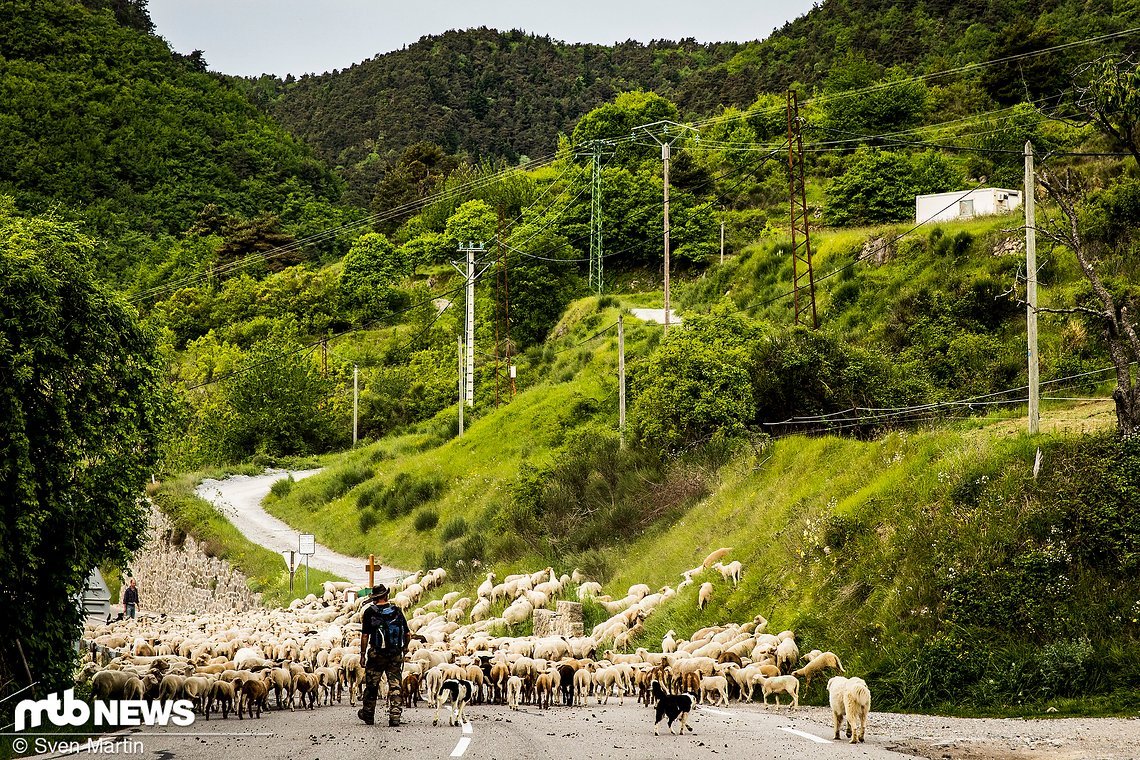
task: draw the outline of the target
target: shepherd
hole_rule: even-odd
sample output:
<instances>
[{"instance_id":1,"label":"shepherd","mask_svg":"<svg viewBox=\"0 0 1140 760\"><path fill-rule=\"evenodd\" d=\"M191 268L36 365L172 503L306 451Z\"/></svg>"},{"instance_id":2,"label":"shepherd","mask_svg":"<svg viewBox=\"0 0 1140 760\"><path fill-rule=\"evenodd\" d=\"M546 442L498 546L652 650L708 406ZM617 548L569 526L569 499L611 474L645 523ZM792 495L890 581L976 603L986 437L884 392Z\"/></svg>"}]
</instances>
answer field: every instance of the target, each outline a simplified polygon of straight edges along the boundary
<instances>
[{"instance_id":1,"label":"shepherd","mask_svg":"<svg viewBox=\"0 0 1140 760\"><path fill-rule=\"evenodd\" d=\"M367 724L373 724L380 682L386 675L388 682L388 700L389 726L396 727L401 724L402 702L401 678L403 661L410 641L410 630L403 612L389 601L389 590L383 583L373 587L370 603L363 613L360 643L360 657L365 669L365 684L362 707L357 716Z\"/></svg>"}]
</instances>

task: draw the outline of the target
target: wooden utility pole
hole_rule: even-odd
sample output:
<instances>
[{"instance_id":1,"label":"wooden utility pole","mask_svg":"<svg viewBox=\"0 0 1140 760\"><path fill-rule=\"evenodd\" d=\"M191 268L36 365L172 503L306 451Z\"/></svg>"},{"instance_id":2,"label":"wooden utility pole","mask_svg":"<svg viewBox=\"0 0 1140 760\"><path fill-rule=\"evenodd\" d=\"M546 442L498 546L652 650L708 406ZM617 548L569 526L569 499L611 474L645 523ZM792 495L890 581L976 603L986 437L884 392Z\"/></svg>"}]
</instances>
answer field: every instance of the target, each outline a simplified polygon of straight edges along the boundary
<instances>
[{"instance_id":1,"label":"wooden utility pole","mask_svg":"<svg viewBox=\"0 0 1140 760\"><path fill-rule=\"evenodd\" d=\"M626 412L625 358L624 353L624 329L623 316L619 313L618 320L618 347L619 355L618 359L619 405L619 439L621 447L624 448L624 439Z\"/></svg>"},{"instance_id":2,"label":"wooden utility pole","mask_svg":"<svg viewBox=\"0 0 1140 760\"><path fill-rule=\"evenodd\" d=\"M1035 176L1033 150L1031 141L1026 141L1024 155L1025 159L1024 206L1026 233L1026 280L1028 363L1029 404L1028 415L1028 430L1031 435L1039 432L1039 415L1040 391L1037 310L1037 275L1035 229Z\"/></svg>"},{"instance_id":3,"label":"wooden utility pole","mask_svg":"<svg viewBox=\"0 0 1140 760\"><path fill-rule=\"evenodd\" d=\"M358 443L358 418L359 396L358 365L354 364L353 373L353 447Z\"/></svg>"}]
</instances>

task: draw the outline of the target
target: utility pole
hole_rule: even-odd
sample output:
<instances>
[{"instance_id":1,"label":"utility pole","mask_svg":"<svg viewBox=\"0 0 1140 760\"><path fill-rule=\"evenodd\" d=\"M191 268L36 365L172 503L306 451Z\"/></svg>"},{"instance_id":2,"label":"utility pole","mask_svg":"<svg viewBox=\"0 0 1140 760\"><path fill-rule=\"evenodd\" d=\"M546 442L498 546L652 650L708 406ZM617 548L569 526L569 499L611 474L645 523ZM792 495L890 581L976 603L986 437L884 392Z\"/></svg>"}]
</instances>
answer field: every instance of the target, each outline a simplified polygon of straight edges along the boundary
<instances>
[{"instance_id":1,"label":"utility pole","mask_svg":"<svg viewBox=\"0 0 1140 760\"><path fill-rule=\"evenodd\" d=\"M464 360L464 352L463 335L457 336L458 354L458 437L462 438L464 431L464 407L465 385Z\"/></svg>"},{"instance_id":2,"label":"utility pole","mask_svg":"<svg viewBox=\"0 0 1140 760\"><path fill-rule=\"evenodd\" d=\"M670 322L670 236L669 173L672 144L685 137L691 132L698 141L701 133L693 127L665 120L637 127L634 131L641 130L661 145L663 168L663 220L664 242L664 320L663 333L668 334Z\"/></svg>"},{"instance_id":3,"label":"utility pole","mask_svg":"<svg viewBox=\"0 0 1140 760\"><path fill-rule=\"evenodd\" d=\"M465 254L465 268L461 269L458 262L452 262L454 267L465 276L465 313L464 336L465 360L463 368L464 372L464 384L462 394L464 402L468 407L473 407L474 391L474 329L475 307L474 290L476 278L486 270L486 264L477 274L475 270L475 254L484 250L482 243L474 243L468 242L465 247L461 244L459 251Z\"/></svg>"},{"instance_id":4,"label":"utility pole","mask_svg":"<svg viewBox=\"0 0 1140 760\"><path fill-rule=\"evenodd\" d=\"M623 317L619 312L618 321L618 348L619 352L618 363L619 399L619 436L620 446L624 449L624 440L626 409L625 357L624 352L624 330Z\"/></svg>"},{"instance_id":5,"label":"utility pole","mask_svg":"<svg viewBox=\"0 0 1140 760\"><path fill-rule=\"evenodd\" d=\"M354 448L358 441L358 418L359 396L358 365L354 364L353 373L353 446Z\"/></svg>"},{"instance_id":6,"label":"utility pole","mask_svg":"<svg viewBox=\"0 0 1140 760\"><path fill-rule=\"evenodd\" d=\"M589 274L589 287L600 295L603 289L602 268L603 264L602 245L602 207L601 202L602 192L601 151L601 142L595 141L592 146L591 211Z\"/></svg>"},{"instance_id":7,"label":"utility pole","mask_svg":"<svg viewBox=\"0 0 1140 760\"><path fill-rule=\"evenodd\" d=\"M787 120L789 155L789 189L792 255L793 259L793 285L795 320L796 324L807 320L810 300L810 324L813 329L818 329L813 269L805 186L802 123L798 114L798 99L794 89L787 92ZM808 298L801 297L805 279Z\"/></svg>"},{"instance_id":8,"label":"utility pole","mask_svg":"<svg viewBox=\"0 0 1140 760\"><path fill-rule=\"evenodd\" d=\"M1028 426L1029 434L1038 434L1040 415L1039 411L1040 393L1037 311L1037 278L1035 224L1035 176L1033 150L1031 141L1026 141L1025 148L1024 208L1026 231L1027 326L1029 395Z\"/></svg>"},{"instance_id":9,"label":"utility pole","mask_svg":"<svg viewBox=\"0 0 1140 760\"><path fill-rule=\"evenodd\" d=\"M724 246L725 234L724 230L725 226L724 224L723 213L720 222L720 260L719 262L722 266L724 262Z\"/></svg>"},{"instance_id":10,"label":"utility pole","mask_svg":"<svg viewBox=\"0 0 1140 760\"><path fill-rule=\"evenodd\" d=\"M328 370L327 359L328 355L327 338L322 337L321 341L322 359L322 377L327 378L328 374Z\"/></svg>"},{"instance_id":11,"label":"utility pole","mask_svg":"<svg viewBox=\"0 0 1140 760\"><path fill-rule=\"evenodd\" d=\"M465 402L468 407L473 407L474 339L474 285L475 281L474 268L475 261L474 256L476 250L470 243L466 251L465 337L466 348L465 363Z\"/></svg>"}]
</instances>

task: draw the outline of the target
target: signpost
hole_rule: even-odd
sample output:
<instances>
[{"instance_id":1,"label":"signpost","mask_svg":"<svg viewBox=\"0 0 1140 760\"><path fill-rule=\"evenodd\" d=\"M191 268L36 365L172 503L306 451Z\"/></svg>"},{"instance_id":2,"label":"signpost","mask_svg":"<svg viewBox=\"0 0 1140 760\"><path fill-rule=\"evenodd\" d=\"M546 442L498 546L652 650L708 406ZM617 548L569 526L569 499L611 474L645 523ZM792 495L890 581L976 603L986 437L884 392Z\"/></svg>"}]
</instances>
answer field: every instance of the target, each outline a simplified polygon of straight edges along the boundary
<instances>
[{"instance_id":1,"label":"signpost","mask_svg":"<svg viewBox=\"0 0 1140 760\"><path fill-rule=\"evenodd\" d=\"M298 553L305 557L306 581L306 593L308 593L309 585L309 557L315 553L315 538L313 534L307 534L303 533L299 535L299 548Z\"/></svg>"},{"instance_id":2,"label":"signpost","mask_svg":"<svg viewBox=\"0 0 1140 760\"><path fill-rule=\"evenodd\" d=\"M374 554L370 554L368 562L365 567L365 569L369 575L369 591L375 584L375 572L381 568L381 564L377 562Z\"/></svg>"}]
</instances>

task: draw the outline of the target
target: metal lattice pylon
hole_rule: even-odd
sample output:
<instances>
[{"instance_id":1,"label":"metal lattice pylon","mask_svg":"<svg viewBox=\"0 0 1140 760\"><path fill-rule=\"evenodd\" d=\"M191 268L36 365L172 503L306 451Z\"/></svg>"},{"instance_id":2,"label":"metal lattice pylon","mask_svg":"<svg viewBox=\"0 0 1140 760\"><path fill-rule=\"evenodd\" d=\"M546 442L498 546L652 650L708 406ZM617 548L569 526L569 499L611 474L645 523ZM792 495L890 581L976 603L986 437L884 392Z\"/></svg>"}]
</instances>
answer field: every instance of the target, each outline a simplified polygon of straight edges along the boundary
<instances>
[{"instance_id":1,"label":"metal lattice pylon","mask_svg":"<svg viewBox=\"0 0 1140 760\"><path fill-rule=\"evenodd\" d=\"M787 94L787 117L789 160L789 187L792 255L793 259L793 288L795 319L796 324L807 323L814 329L819 328L816 308L814 278L805 185L802 122L798 113L798 99L795 91L789 90Z\"/></svg>"},{"instance_id":2,"label":"metal lattice pylon","mask_svg":"<svg viewBox=\"0 0 1140 760\"><path fill-rule=\"evenodd\" d=\"M596 142L593 146L592 163L591 188L590 253L589 260L589 287L600 295L603 289L602 219L602 192L601 145Z\"/></svg>"}]
</instances>

